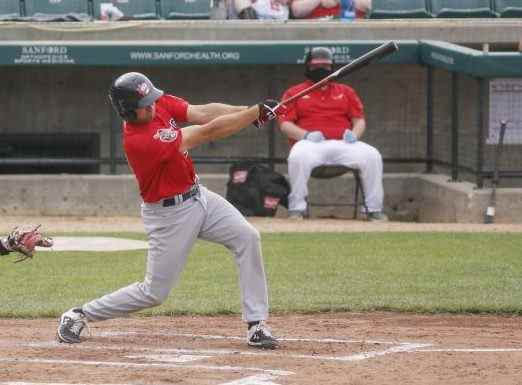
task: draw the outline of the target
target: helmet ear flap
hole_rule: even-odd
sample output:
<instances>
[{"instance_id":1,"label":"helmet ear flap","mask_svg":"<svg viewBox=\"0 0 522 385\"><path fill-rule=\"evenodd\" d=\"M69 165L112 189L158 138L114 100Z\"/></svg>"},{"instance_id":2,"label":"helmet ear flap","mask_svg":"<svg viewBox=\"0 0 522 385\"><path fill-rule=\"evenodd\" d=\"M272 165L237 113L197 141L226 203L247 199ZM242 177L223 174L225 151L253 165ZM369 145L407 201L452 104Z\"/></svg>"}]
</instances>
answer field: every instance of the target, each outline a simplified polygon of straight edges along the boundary
<instances>
[{"instance_id":1,"label":"helmet ear flap","mask_svg":"<svg viewBox=\"0 0 522 385\"><path fill-rule=\"evenodd\" d=\"M108 96L108 97L113 107L117 112L120 117L124 120L128 121L132 121L137 119L137 114L136 114L135 110L131 109L130 110L123 99L116 97L114 99L110 92Z\"/></svg>"}]
</instances>

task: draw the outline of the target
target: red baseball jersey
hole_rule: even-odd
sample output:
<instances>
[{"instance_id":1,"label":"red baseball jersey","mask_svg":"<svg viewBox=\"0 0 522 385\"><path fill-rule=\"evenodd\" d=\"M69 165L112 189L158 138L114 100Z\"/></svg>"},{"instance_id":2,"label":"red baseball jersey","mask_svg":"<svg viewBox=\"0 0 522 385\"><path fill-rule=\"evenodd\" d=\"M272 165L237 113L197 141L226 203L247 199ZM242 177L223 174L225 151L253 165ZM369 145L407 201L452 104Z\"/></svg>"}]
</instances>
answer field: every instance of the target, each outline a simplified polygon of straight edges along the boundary
<instances>
[{"instance_id":1,"label":"red baseball jersey","mask_svg":"<svg viewBox=\"0 0 522 385\"><path fill-rule=\"evenodd\" d=\"M285 111L279 115L279 119L280 123L287 121L291 122L308 131L321 131L327 139L341 139L345 130L352 128L352 119L356 118L364 118L364 110L362 102L356 92L350 87L344 84L334 82L316 90L309 94L304 96L289 104ZM290 88L284 93L282 101L315 84L308 80Z\"/></svg>"},{"instance_id":2,"label":"red baseball jersey","mask_svg":"<svg viewBox=\"0 0 522 385\"><path fill-rule=\"evenodd\" d=\"M307 18L320 18L329 16L338 17L340 13L340 5L335 6L330 8L322 7L324 6L320 5L315 8Z\"/></svg>"},{"instance_id":3,"label":"red baseball jersey","mask_svg":"<svg viewBox=\"0 0 522 385\"><path fill-rule=\"evenodd\" d=\"M185 192L195 183L196 176L192 161L187 152L181 153L179 149L183 134L177 124L187 122L188 103L183 99L170 95L164 95L154 103L156 110L154 119L148 123L140 124L125 122L123 128L123 144L128 162L135 175L139 185L140 193L144 202L150 203Z\"/></svg>"}]
</instances>

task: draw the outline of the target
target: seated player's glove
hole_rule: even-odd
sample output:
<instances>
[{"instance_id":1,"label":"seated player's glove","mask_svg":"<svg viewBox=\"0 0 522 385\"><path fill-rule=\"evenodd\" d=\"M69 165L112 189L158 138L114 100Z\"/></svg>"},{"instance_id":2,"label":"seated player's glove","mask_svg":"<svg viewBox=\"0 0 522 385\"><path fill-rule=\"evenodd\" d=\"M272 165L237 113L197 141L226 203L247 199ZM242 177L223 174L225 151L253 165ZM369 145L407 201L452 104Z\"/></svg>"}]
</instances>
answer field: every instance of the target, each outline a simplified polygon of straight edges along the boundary
<instances>
[{"instance_id":1,"label":"seated player's glove","mask_svg":"<svg viewBox=\"0 0 522 385\"><path fill-rule=\"evenodd\" d=\"M277 114L275 108L279 104L277 100L269 99L265 99L263 102L258 104L259 110L259 114L258 119L253 123L257 128L261 128L265 123L276 118Z\"/></svg>"},{"instance_id":2,"label":"seated player's glove","mask_svg":"<svg viewBox=\"0 0 522 385\"><path fill-rule=\"evenodd\" d=\"M325 138L322 132L320 131L309 131L304 135L303 139L306 140L317 143L325 140Z\"/></svg>"},{"instance_id":3,"label":"seated player's glove","mask_svg":"<svg viewBox=\"0 0 522 385\"><path fill-rule=\"evenodd\" d=\"M52 247L53 243L52 238L44 237L39 230L40 226L37 226L30 230L21 230L17 228L13 229L13 230L2 243L3 245L9 252L14 251L22 254L21 258L15 261L15 263L23 261L29 258L32 258L36 247Z\"/></svg>"},{"instance_id":4,"label":"seated player's glove","mask_svg":"<svg viewBox=\"0 0 522 385\"><path fill-rule=\"evenodd\" d=\"M344 132L343 136L343 140L347 143L354 143L358 140L356 136L351 129L346 129Z\"/></svg>"}]
</instances>

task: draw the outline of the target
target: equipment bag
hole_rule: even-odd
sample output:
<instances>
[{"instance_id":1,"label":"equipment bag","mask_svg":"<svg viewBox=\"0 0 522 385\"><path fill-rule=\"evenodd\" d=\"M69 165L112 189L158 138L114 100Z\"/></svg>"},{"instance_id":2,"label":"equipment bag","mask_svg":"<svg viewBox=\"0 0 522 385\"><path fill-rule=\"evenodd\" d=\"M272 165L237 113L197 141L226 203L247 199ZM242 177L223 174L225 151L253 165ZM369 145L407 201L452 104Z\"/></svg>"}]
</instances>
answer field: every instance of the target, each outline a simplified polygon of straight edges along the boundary
<instances>
[{"instance_id":1,"label":"equipment bag","mask_svg":"<svg viewBox=\"0 0 522 385\"><path fill-rule=\"evenodd\" d=\"M273 217L276 213L277 209L280 204L287 208L288 204L288 196L290 192L290 187L285 177L279 173L270 169L269 167L251 162L238 162L231 165L229 172L229 180L227 184L227 188L226 199L231 203L245 216L268 216Z\"/></svg>"}]
</instances>

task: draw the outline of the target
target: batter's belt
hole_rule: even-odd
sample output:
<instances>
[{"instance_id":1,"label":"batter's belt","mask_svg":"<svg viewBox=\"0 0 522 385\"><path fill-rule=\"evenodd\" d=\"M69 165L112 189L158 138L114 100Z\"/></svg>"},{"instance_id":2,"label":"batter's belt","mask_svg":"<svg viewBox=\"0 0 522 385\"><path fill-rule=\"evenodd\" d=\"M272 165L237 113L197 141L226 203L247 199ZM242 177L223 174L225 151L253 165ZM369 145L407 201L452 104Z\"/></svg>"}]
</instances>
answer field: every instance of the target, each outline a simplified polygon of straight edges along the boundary
<instances>
[{"instance_id":1,"label":"batter's belt","mask_svg":"<svg viewBox=\"0 0 522 385\"><path fill-rule=\"evenodd\" d=\"M174 206L180 204L189 199L197 195L199 195L200 191L199 184L195 183L191 188L191 189L184 193L176 195L172 197L166 198L162 201L162 205L163 207L167 207Z\"/></svg>"}]
</instances>

